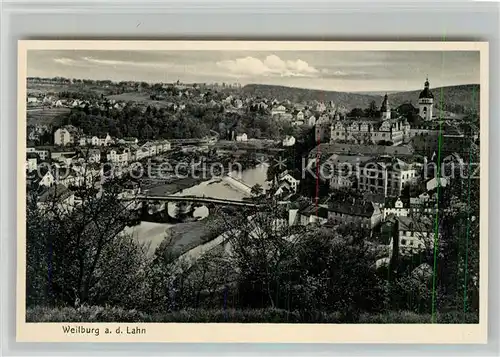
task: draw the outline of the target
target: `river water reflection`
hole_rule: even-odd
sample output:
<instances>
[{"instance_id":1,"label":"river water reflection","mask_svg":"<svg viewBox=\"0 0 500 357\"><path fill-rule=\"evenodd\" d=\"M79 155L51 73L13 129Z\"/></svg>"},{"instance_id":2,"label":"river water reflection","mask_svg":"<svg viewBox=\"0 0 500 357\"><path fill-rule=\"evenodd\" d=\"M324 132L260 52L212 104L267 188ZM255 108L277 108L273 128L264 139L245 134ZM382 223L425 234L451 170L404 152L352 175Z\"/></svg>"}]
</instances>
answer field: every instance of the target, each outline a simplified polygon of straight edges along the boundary
<instances>
[{"instance_id":1,"label":"river water reflection","mask_svg":"<svg viewBox=\"0 0 500 357\"><path fill-rule=\"evenodd\" d=\"M187 195L202 196L235 200L240 200L246 197L251 197L248 193L234 187L219 177L198 184L175 193L173 195L183 196ZM142 222L137 226L133 227L129 227L126 231L134 236L141 242L150 243L150 251L154 251L164 238L166 229L171 228L173 224L161 223ZM246 170L241 173L233 172L232 175L242 181L248 186L251 187L257 184L264 186L267 176L267 165L260 165L254 168ZM202 206L196 208L193 214L194 218L202 219L207 217L209 213L207 207ZM169 215L176 216L176 208L174 204L167 204ZM177 224L182 225L183 223Z\"/></svg>"}]
</instances>

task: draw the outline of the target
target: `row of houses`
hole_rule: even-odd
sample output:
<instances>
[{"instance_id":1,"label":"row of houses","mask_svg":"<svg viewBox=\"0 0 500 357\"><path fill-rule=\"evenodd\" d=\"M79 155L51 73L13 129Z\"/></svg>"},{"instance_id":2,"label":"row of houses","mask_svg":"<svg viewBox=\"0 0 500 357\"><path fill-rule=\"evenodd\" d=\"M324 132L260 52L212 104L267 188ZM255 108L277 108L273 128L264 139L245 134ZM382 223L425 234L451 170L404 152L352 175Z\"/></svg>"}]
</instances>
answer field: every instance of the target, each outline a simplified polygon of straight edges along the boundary
<instances>
[{"instance_id":1,"label":"row of houses","mask_svg":"<svg viewBox=\"0 0 500 357\"><path fill-rule=\"evenodd\" d=\"M317 204L312 203L300 208L296 207L289 210L289 224L306 226L315 223L322 225L330 222L336 225L341 225L354 224L367 229L374 229L382 220L382 212L379 206L367 200L353 197L337 199L332 200L328 199L325 202Z\"/></svg>"},{"instance_id":2,"label":"row of houses","mask_svg":"<svg viewBox=\"0 0 500 357\"><path fill-rule=\"evenodd\" d=\"M47 149L43 149L31 147L27 148L27 153L25 165L28 172L36 170L38 162L44 162L52 160L68 166L78 162L93 163L101 163L104 154L107 162L122 165L126 165L129 163L162 154L171 150L171 143L167 140L160 140L156 141L150 141L140 146L135 142L134 144L121 144L115 147L107 147L106 149L92 148L80 149L79 152L75 151L51 151Z\"/></svg>"},{"instance_id":3,"label":"row of houses","mask_svg":"<svg viewBox=\"0 0 500 357\"><path fill-rule=\"evenodd\" d=\"M92 136L88 136L83 133L82 130L72 125L67 125L57 129L54 133L54 144L57 146L66 146L70 145L89 146L107 146L112 144L115 142L108 133L104 137Z\"/></svg>"},{"instance_id":4,"label":"row of houses","mask_svg":"<svg viewBox=\"0 0 500 357\"><path fill-rule=\"evenodd\" d=\"M433 219L436 212L435 199L426 192L417 197L411 198L407 203L401 198L383 203L379 203L353 197L340 200L331 200L318 204L310 204L300 208L296 207L289 209L289 225L307 226L311 224L342 226L348 226L352 225L363 228L373 233L377 227L381 227L380 232L396 222L398 223L398 236L401 255L411 255L416 254L428 248L434 239L435 227ZM392 249L393 244L393 236L380 243Z\"/></svg>"},{"instance_id":5,"label":"row of houses","mask_svg":"<svg viewBox=\"0 0 500 357\"><path fill-rule=\"evenodd\" d=\"M311 170L314 172L318 171L320 180L328 183L331 189L339 189L350 188L357 184L357 188L361 191L365 191L386 196L395 196L400 195L405 185L411 184L417 181L422 168L421 164L410 159L404 160L388 155L365 155L361 156L346 154L333 154L325 160L319 160L320 167L316 170L317 161L310 159Z\"/></svg>"},{"instance_id":6,"label":"row of houses","mask_svg":"<svg viewBox=\"0 0 500 357\"><path fill-rule=\"evenodd\" d=\"M109 109L115 109L119 110L123 109L126 103L122 102L118 102L114 100L105 100L93 101L77 99L62 99L55 97L44 95L46 96L38 96L34 94L27 94L26 101L29 106L48 106L58 108L81 108L88 107L93 108L98 108L102 110Z\"/></svg>"},{"instance_id":7,"label":"row of houses","mask_svg":"<svg viewBox=\"0 0 500 357\"><path fill-rule=\"evenodd\" d=\"M54 134L54 141L55 145L59 146L78 145L83 147L88 146L109 146L115 144L137 146L138 142L137 138L131 138L114 139L108 134L102 137L84 135L81 130L71 125L67 125L57 129ZM165 151L170 150L170 143L166 140L163 140L154 142L152 141L143 145L140 149L148 149L142 152L148 152L148 154L141 153L137 156L143 157L155 155Z\"/></svg>"}]
</instances>

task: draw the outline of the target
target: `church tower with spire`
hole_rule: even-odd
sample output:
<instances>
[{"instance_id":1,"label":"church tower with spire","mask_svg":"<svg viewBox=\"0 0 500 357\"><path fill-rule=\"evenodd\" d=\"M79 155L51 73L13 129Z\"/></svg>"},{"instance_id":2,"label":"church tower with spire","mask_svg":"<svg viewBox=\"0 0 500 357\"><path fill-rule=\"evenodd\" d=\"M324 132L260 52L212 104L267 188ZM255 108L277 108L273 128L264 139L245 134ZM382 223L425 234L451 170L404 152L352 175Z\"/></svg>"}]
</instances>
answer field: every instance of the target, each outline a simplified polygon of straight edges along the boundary
<instances>
[{"instance_id":1,"label":"church tower with spire","mask_svg":"<svg viewBox=\"0 0 500 357\"><path fill-rule=\"evenodd\" d=\"M432 120L433 116L433 101L434 97L431 91L430 91L428 78L427 77L424 85L424 89L421 92L419 96L419 102L418 100L419 108L419 116L425 120Z\"/></svg>"},{"instance_id":2,"label":"church tower with spire","mask_svg":"<svg viewBox=\"0 0 500 357\"><path fill-rule=\"evenodd\" d=\"M391 118L391 112L390 107L388 101L388 97L387 93L386 93L383 100L380 111L381 113L381 118L382 120L386 120Z\"/></svg>"}]
</instances>

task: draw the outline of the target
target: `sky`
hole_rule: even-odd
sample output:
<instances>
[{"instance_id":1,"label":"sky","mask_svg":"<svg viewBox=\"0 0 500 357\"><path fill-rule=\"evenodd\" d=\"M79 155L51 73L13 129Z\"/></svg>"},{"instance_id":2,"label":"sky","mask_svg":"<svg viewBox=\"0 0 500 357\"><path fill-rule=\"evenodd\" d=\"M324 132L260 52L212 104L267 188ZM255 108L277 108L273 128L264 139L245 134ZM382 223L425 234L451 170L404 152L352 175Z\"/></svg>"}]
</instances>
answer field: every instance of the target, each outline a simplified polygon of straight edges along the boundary
<instances>
[{"instance_id":1,"label":"sky","mask_svg":"<svg viewBox=\"0 0 500 357\"><path fill-rule=\"evenodd\" d=\"M355 92L382 91L401 91L421 89L428 75L431 87L465 84L478 84L480 79L480 56L478 51L304 51L174 51L70 50L29 50L28 55L28 77L51 77L60 76L69 78L92 79L106 79L118 81L174 82L178 80L185 83L239 83L243 85L251 83L269 84L325 90Z\"/></svg>"}]
</instances>

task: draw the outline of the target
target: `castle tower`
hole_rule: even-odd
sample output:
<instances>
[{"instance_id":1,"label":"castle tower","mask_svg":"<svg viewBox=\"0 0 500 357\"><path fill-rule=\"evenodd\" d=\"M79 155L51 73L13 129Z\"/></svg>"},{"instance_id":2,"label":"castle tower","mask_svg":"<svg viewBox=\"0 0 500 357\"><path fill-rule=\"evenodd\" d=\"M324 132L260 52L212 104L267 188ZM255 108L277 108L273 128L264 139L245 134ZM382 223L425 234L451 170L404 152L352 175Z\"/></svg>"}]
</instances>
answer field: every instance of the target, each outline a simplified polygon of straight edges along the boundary
<instances>
[{"instance_id":1,"label":"castle tower","mask_svg":"<svg viewBox=\"0 0 500 357\"><path fill-rule=\"evenodd\" d=\"M388 101L388 97L387 92L384 97L384 99L382 103L380 113L381 111L381 116L382 120L386 120L391 118L391 112L390 107Z\"/></svg>"},{"instance_id":2,"label":"castle tower","mask_svg":"<svg viewBox=\"0 0 500 357\"><path fill-rule=\"evenodd\" d=\"M423 91L420 93L418 102L419 106L419 116L426 120L432 120L433 116L433 101L434 97L432 93L429 88L429 82L427 77L426 79Z\"/></svg>"}]
</instances>

